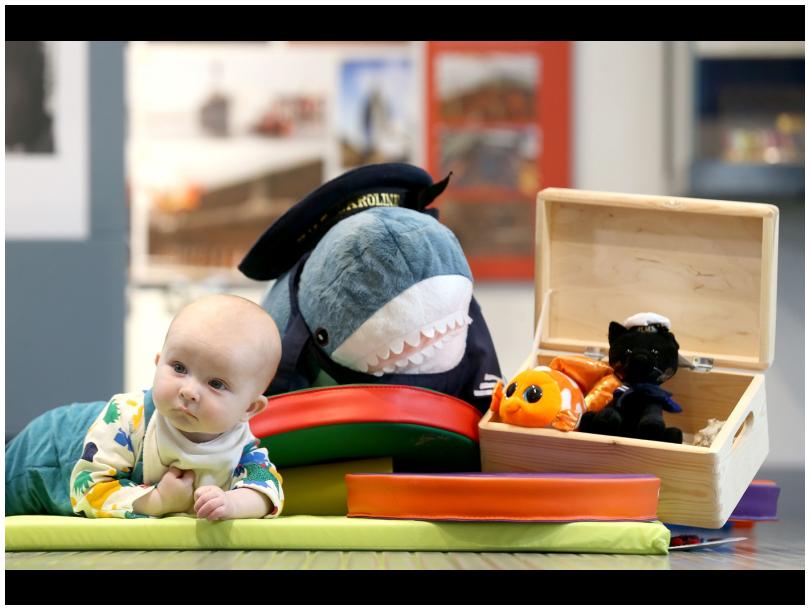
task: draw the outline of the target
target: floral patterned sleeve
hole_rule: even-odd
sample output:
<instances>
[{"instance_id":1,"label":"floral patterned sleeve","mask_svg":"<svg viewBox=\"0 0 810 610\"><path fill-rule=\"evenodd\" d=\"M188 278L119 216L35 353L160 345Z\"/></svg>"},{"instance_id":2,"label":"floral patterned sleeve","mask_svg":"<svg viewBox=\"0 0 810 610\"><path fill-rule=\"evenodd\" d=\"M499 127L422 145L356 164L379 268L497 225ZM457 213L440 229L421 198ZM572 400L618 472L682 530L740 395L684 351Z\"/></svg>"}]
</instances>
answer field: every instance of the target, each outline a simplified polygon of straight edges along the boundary
<instances>
[{"instance_id":1,"label":"floral patterned sleeve","mask_svg":"<svg viewBox=\"0 0 810 610\"><path fill-rule=\"evenodd\" d=\"M272 504L273 510L266 517L277 517L283 508L284 496L282 488L282 477L269 459L266 449L259 447L259 441L255 440L246 445L234 473L232 489L246 487L265 494Z\"/></svg>"},{"instance_id":2,"label":"floral patterned sleeve","mask_svg":"<svg viewBox=\"0 0 810 610\"><path fill-rule=\"evenodd\" d=\"M144 418L144 394L139 392L114 395L91 426L84 440L82 456L75 465L70 478L70 497L74 513L93 518L115 517L120 518L132 518L145 516L133 513L133 502L152 490L154 486L137 485L130 478L141 450L145 431Z\"/></svg>"}]
</instances>

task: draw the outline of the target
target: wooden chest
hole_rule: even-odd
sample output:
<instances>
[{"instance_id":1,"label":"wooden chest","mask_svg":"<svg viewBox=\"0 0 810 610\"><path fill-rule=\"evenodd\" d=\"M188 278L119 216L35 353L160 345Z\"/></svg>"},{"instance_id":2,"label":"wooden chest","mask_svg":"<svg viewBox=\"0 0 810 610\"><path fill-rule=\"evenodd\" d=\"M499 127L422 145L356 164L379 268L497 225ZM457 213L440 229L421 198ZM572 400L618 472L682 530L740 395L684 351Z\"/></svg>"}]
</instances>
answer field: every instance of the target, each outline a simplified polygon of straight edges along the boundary
<instances>
[{"instance_id":1,"label":"wooden chest","mask_svg":"<svg viewBox=\"0 0 810 610\"><path fill-rule=\"evenodd\" d=\"M763 204L624 194L549 188L538 193L536 231L535 310L536 331L533 349L521 369L549 363L556 354L585 354L598 358L608 355L607 326L638 312L655 312L670 318L683 364L665 385L684 412L664 415L668 425L683 429L683 445L610 436L519 427L500 422L490 410L479 423L482 468L486 472L650 473L662 478L658 518L667 523L713 528L722 527L766 458L768 447L764 370L770 366L774 351L777 263L778 207ZM695 433L706 426L711 417L725 422L709 448L691 445Z\"/></svg>"}]
</instances>

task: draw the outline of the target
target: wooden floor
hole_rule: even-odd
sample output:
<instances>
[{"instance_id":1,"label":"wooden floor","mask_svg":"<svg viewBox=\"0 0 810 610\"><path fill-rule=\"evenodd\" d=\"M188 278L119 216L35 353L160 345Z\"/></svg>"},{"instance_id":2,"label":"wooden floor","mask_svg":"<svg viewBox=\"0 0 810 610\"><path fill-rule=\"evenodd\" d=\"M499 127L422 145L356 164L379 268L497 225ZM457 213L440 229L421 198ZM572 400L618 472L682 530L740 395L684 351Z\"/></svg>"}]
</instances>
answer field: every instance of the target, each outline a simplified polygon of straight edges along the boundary
<instances>
[{"instance_id":1,"label":"wooden floor","mask_svg":"<svg viewBox=\"0 0 810 610\"><path fill-rule=\"evenodd\" d=\"M9 552L5 553L6 569L44 570L55 569L83 570L113 566L117 569L259 569L278 570L301 569L366 569L495 570L499 569L518 570L604 570L608 569L657 570L699 569L740 570L804 569L804 522L799 520L762 523L751 529L734 528L723 537L748 537L745 541L721 547L672 552L667 556L544 553L376 552L296 551L143 551Z\"/></svg>"}]
</instances>

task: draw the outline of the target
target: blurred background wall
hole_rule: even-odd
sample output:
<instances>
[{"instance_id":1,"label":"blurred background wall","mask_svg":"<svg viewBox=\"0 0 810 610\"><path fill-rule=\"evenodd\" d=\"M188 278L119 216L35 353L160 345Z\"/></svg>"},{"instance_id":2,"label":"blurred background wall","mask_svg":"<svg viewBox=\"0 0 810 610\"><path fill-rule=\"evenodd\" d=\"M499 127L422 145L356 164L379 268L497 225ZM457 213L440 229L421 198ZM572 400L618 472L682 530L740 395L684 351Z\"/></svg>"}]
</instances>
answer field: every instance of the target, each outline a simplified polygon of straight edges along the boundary
<instances>
[{"instance_id":1,"label":"blurred background wall","mask_svg":"<svg viewBox=\"0 0 810 610\"><path fill-rule=\"evenodd\" d=\"M17 433L26 423L49 408L66 403L99 400L121 390L124 384L124 322L128 313L126 297L129 232L128 208L126 203L124 142L126 129L124 91L124 45L120 43L6 43L6 163L5 324L6 349L5 372L5 438ZM38 117L19 121L30 127L15 131L15 95L22 109L39 108ZM35 78L16 80L15 57ZM76 134L63 131L76 123L84 127Z\"/></svg>"},{"instance_id":2,"label":"blurred background wall","mask_svg":"<svg viewBox=\"0 0 810 610\"><path fill-rule=\"evenodd\" d=\"M93 400L151 384L152 363L174 311L203 292L229 290L258 300L266 287L240 277L234 266L259 233L298 199L324 181L360 163L402 160L426 167L436 177L454 170L453 188L441 200L442 219L455 231L473 264L478 298L493 335L504 374L515 372L530 350L534 324L534 291L531 274L534 194L547 185L633 193L670 194L774 203L781 208L775 365L767 372L771 450L761 476L772 476L803 507L804 425L804 43L596 42L460 45L433 43L92 43L68 49L55 42L18 52L40 58L39 81L41 133L9 135L12 83L7 44L6 407L7 439L43 410L68 402ZM84 176L84 183L32 195L13 175L25 175L30 185L41 171ZM73 151L77 138L63 135L58 123L74 123L77 116L86 120L82 150ZM57 165L67 158L81 160L80 170Z\"/></svg>"}]
</instances>

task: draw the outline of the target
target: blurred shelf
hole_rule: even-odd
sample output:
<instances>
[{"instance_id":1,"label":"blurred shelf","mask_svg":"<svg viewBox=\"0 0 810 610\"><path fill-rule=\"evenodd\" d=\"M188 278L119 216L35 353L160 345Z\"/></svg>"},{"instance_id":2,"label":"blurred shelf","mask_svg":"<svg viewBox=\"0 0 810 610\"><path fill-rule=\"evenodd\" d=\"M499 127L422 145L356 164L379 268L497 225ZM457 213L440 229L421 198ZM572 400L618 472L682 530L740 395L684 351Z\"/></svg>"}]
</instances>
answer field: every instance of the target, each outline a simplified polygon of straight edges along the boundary
<instances>
[{"instance_id":1,"label":"blurred shelf","mask_svg":"<svg viewBox=\"0 0 810 610\"><path fill-rule=\"evenodd\" d=\"M233 266L228 267L220 266L186 265L169 262L163 263L159 261L151 264L145 268L131 265L128 285L134 289L146 289L155 288L163 290L188 291L201 291L223 292L236 288L251 288L263 291L268 284L267 282L257 282L246 277Z\"/></svg>"},{"instance_id":2,"label":"blurred shelf","mask_svg":"<svg viewBox=\"0 0 810 610\"><path fill-rule=\"evenodd\" d=\"M805 53L805 43L801 41L696 41L695 46L695 54L700 58L723 58L727 59L740 58L752 59L761 58L803 58Z\"/></svg>"},{"instance_id":3,"label":"blurred shelf","mask_svg":"<svg viewBox=\"0 0 810 610\"><path fill-rule=\"evenodd\" d=\"M327 147L326 140L320 137L273 138L250 135L225 138L203 137L169 138L131 141L129 151L131 181L142 189L162 187L167 175L175 175L209 190L224 187L238 181L249 180L258 175L289 170L303 164L323 162Z\"/></svg>"},{"instance_id":4,"label":"blurred shelf","mask_svg":"<svg viewBox=\"0 0 810 610\"><path fill-rule=\"evenodd\" d=\"M693 163L690 172L691 193L695 196L715 198L738 198L744 200L756 200L768 203L775 199L804 198L804 164L735 164L710 160L701 160Z\"/></svg>"}]
</instances>

